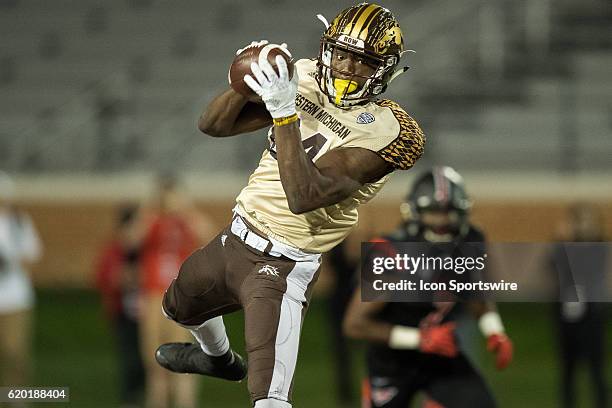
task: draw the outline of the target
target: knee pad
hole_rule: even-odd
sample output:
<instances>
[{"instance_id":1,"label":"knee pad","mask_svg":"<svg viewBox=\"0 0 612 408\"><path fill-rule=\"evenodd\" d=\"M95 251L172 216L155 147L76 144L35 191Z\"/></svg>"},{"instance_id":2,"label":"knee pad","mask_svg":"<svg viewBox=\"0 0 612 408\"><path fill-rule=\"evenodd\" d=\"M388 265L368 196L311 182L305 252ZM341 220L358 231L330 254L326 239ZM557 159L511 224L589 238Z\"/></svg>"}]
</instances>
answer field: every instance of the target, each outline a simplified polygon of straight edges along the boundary
<instances>
[{"instance_id":1,"label":"knee pad","mask_svg":"<svg viewBox=\"0 0 612 408\"><path fill-rule=\"evenodd\" d=\"M256 401L254 407L255 408L292 408L292 406L289 402L283 401L276 399L271 398L267 398L265 399L261 399Z\"/></svg>"}]
</instances>

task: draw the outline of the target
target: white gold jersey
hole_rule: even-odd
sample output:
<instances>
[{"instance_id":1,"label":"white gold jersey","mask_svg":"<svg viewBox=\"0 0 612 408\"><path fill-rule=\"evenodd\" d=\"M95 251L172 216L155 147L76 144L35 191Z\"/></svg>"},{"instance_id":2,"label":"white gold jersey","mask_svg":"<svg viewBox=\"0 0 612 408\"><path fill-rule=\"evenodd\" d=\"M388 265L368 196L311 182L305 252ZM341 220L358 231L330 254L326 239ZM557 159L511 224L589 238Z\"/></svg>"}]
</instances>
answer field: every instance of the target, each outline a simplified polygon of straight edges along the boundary
<instances>
[{"instance_id":1,"label":"white gold jersey","mask_svg":"<svg viewBox=\"0 0 612 408\"><path fill-rule=\"evenodd\" d=\"M296 105L300 121L300 128L303 145L308 157L314 162L329 150L337 148L354 147L364 148L375 152L396 169L410 169L422 154L425 138L417 123L395 102L388 100L380 100L349 108L337 108L320 90L314 78L317 61L305 59L296 62L295 66L299 81ZM365 185L346 199L334 205L297 215L291 212L281 183L277 161L272 128L269 133L270 147L263 154L258 167L249 178L248 184L237 197L237 212L257 228L273 238L307 252L320 253L328 251L343 240L358 220L357 207L373 198L386 182L389 176Z\"/></svg>"}]
</instances>

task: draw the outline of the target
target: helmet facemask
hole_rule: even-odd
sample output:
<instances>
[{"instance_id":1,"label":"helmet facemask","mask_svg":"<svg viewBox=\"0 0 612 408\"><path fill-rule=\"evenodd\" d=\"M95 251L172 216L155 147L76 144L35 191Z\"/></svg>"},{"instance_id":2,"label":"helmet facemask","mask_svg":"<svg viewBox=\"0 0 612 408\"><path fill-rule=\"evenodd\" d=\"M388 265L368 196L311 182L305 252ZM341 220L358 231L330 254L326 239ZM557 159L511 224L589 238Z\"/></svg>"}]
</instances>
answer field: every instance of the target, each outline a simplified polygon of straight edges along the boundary
<instances>
[{"instance_id":1,"label":"helmet facemask","mask_svg":"<svg viewBox=\"0 0 612 408\"><path fill-rule=\"evenodd\" d=\"M421 176L413 185L406 199L399 208L406 227L411 234L422 233L425 239L432 242L448 242L452 240L459 239L466 235L469 229L469 217L471 202L465 190L462 177L452 168L445 166L435 167ZM425 216L425 214L439 214L438 217ZM440 222L441 217L446 218L446 222Z\"/></svg>"},{"instance_id":2,"label":"helmet facemask","mask_svg":"<svg viewBox=\"0 0 612 408\"><path fill-rule=\"evenodd\" d=\"M366 102L385 91L390 78L399 62L399 58L395 56L387 56L383 57L365 52L342 42L324 36L321 41L320 51L317 63L317 81L320 89L336 106L347 107ZM375 70L370 76L362 76L352 72L338 70L332 67L332 57L336 49L345 51L367 60ZM365 80L364 84L359 87L357 79Z\"/></svg>"}]
</instances>

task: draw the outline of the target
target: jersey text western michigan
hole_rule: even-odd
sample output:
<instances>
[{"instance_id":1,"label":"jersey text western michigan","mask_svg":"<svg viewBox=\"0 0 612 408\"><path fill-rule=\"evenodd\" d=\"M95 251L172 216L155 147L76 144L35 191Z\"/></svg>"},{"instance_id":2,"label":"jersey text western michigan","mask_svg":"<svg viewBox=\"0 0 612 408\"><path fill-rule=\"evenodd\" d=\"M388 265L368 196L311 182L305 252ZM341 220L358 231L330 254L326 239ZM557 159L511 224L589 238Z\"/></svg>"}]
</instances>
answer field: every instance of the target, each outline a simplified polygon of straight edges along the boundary
<instances>
[{"instance_id":1,"label":"jersey text western michigan","mask_svg":"<svg viewBox=\"0 0 612 408\"><path fill-rule=\"evenodd\" d=\"M303 146L309 158L316 163L317 159L331 149L357 147L372 150L396 169L407 169L412 167L423 151L424 137L417 123L394 102L383 100L343 109L336 106L325 98L321 98L317 83L311 74L317 69L313 60L298 60L295 65L299 80L296 105L300 120L300 128ZM319 253L326 252L343 240L358 220L357 207L373 198L387 181L388 175L373 183L366 184L346 199L334 205L297 215L290 211L280 179L272 128L269 134L270 147L264 151L258 167L251 176L248 184L237 197L237 210L244 218L270 237L308 252ZM361 114L374 119L370 121L359 120Z\"/></svg>"}]
</instances>

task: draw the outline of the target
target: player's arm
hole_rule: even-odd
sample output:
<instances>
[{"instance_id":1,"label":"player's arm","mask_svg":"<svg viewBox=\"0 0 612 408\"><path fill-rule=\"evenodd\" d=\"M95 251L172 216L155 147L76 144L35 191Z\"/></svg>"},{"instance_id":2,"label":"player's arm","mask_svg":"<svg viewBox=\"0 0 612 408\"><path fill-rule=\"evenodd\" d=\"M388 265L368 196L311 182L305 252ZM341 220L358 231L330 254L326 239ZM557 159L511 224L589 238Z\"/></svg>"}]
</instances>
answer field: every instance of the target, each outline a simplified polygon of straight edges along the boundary
<instances>
[{"instance_id":1,"label":"player's arm","mask_svg":"<svg viewBox=\"0 0 612 408\"><path fill-rule=\"evenodd\" d=\"M251 132L272 125L272 119L270 115L263 104L251 102L242 95L230 88L214 98L202 113L198 121L198 127L200 131L214 137L223 137L232 136L238 134Z\"/></svg>"},{"instance_id":2,"label":"player's arm","mask_svg":"<svg viewBox=\"0 0 612 408\"><path fill-rule=\"evenodd\" d=\"M294 213L299 214L335 204L343 200L367 183L373 182L378 180L394 169L374 152L363 148L343 148L331 150L325 154L314 164L308 157L302 145L298 121L287 125L275 125L274 131L277 150L277 157L281 181L287 198L290 210Z\"/></svg>"},{"instance_id":3,"label":"player's arm","mask_svg":"<svg viewBox=\"0 0 612 408\"><path fill-rule=\"evenodd\" d=\"M277 55L276 60L278 74L266 59L259 64L255 63L251 64L252 78L249 74L244 77L245 83L262 98L273 119L278 163L281 181L287 198L290 210L294 213L298 214L335 204L347 198L364 184L378 180L393 170L394 166L390 161L384 159L376 153L367 149L356 147L331 150L320 158L315 165L308 157L302 145L299 123L295 103L298 81L297 72L290 80L285 59ZM405 165L412 165L422 150L417 148L414 160L405 160Z\"/></svg>"},{"instance_id":4,"label":"player's arm","mask_svg":"<svg viewBox=\"0 0 612 408\"><path fill-rule=\"evenodd\" d=\"M366 183L376 181L393 170L392 166L374 152L361 148L334 149L321 157L315 165L308 157L303 147L295 103L298 81L297 72L290 81L286 61L281 56L277 56L276 61L278 74L266 60L259 65L254 63L250 66L254 77L246 74L244 81L253 91L260 95L273 119L278 164L281 181L288 201L289 208L293 213L300 214L340 202Z\"/></svg>"},{"instance_id":5,"label":"player's arm","mask_svg":"<svg viewBox=\"0 0 612 408\"><path fill-rule=\"evenodd\" d=\"M513 344L509 337L506 335L504 326L501 317L498 312L496 306L493 302L477 301L468 301L468 308L478 321L478 325L482 334L487 340L487 350L495 354L496 358L496 367L501 370L508 366L513 357Z\"/></svg>"},{"instance_id":6,"label":"player's arm","mask_svg":"<svg viewBox=\"0 0 612 408\"><path fill-rule=\"evenodd\" d=\"M343 322L343 331L345 335L351 338L377 343L388 344L392 328L391 324L377 319L376 314L380 312L385 306L386 302L362 302L359 288L355 292L347 309Z\"/></svg>"},{"instance_id":7,"label":"player's arm","mask_svg":"<svg viewBox=\"0 0 612 408\"><path fill-rule=\"evenodd\" d=\"M263 103L256 103L250 100L246 97L229 88L211 101L200 116L198 122L198 129L204 133L214 137L225 137L250 132L267 127L271 126L272 122L272 118ZM255 41L243 48L236 51L237 56L250 46L268 44L267 40Z\"/></svg>"},{"instance_id":8,"label":"player's arm","mask_svg":"<svg viewBox=\"0 0 612 408\"><path fill-rule=\"evenodd\" d=\"M386 345L391 348L402 350L417 350L423 353L434 354L449 357L455 357L458 353L456 342L454 337L455 323L447 323L422 329L414 327L395 325L377 319L376 314L384 308L385 302L361 302L360 290L357 290L347 310L343 324L343 331L348 337Z\"/></svg>"},{"instance_id":9,"label":"player's arm","mask_svg":"<svg viewBox=\"0 0 612 408\"><path fill-rule=\"evenodd\" d=\"M330 150L312 164L302 147L297 123L280 123L280 126L275 123L275 141L281 179L291 210L296 213L301 213L335 204L343 200L367 183L375 182L395 169L410 169L422 154L425 138L417 123L395 103L387 101L385 106L390 109L397 121L398 132L386 147L376 152L362 147L347 147Z\"/></svg>"}]
</instances>

